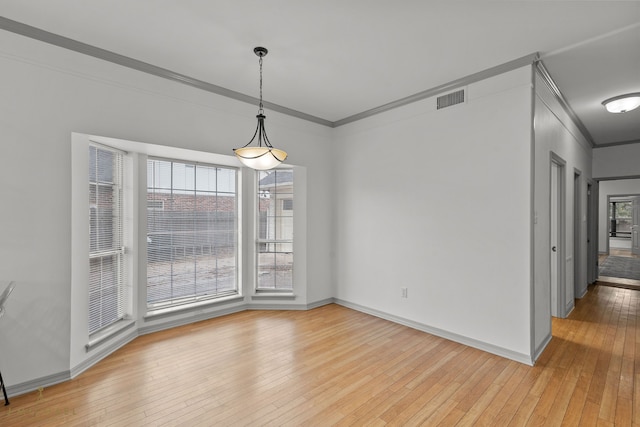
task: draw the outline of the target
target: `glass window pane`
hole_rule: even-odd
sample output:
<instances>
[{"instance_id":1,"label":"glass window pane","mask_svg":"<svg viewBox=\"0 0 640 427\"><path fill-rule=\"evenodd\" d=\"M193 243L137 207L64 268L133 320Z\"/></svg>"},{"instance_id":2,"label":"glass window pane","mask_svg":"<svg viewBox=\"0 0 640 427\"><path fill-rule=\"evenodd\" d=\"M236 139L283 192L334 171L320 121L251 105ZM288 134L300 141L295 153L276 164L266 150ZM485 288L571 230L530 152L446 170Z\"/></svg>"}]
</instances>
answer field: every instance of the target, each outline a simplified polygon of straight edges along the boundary
<instances>
[{"instance_id":1,"label":"glass window pane","mask_svg":"<svg viewBox=\"0 0 640 427\"><path fill-rule=\"evenodd\" d=\"M95 332L122 318L124 314L124 300L126 292L124 271L125 267L122 246L123 239L122 184L122 153L94 146L89 146L89 234L90 238L89 257L89 333Z\"/></svg>"},{"instance_id":2,"label":"glass window pane","mask_svg":"<svg viewBox=\"0 0 640 427\"><path fill-rule=\"evenodd\" d=\"M191 164L187 164L177 163L173 162L172 167L172 188L174 191L181 192L180 190L186 191L195 189L195 165Z\"/></svg>"},{"instance_id":3,"label":"glass window pane","mask_svg":"<svg viewBox=\"0 0 640 427\"><path fill-rule=\"evenodd\" d=\"M237 199L234 186L232 193L221 193L219 189L221 175L219 171L224 170L222 176L233 175L235 180L236 170L205 165L194 165L168 160L172 172L172 186L168 189L149 187L147 199L148 231L147 241L148 277L147 303L154 308L187 303L205 297L215 297L237 291ZM159 209L158 200L164 203Z\"/></svg>"},{"instance_id":4,"label":"glass window pane","mask_svg":"<svg viewBox=\"0 0 640 427\"><path fill-rule=\"evenodd\" d=\"M196 190L200 191L209 192L216 192L216 168L209 167L198 165L196 172Z\"/></svg>"},{"instance_id":5,"label":"glass window pane","mask_svg":"<svg viewBox=\"0 0 640 427\"><path fill-rule=\"evenodd\" d=\"M257 248L258 253L257 284L257 289L278 290L293 290L293 232L294 210L293 185L293 170L283 169L268 171L262 171L258 173L257 214L257 233L258 237Z\"/></svg>"},{"instance_id":6,"label":"glass window pane","mask_svg":"<svg viewBox=\"0 0 640 427\"><path fill-rule=\"evenodd\" d=\"M147 186L151 188L170 190L171 186L171 181L172 177L171 172L171 163L167 161L147 159Z\"/></svg>"},{"instance_id":7,"label":"glass window pane","mask_svg":"<svg viewBox=\"0 0 640 427\"><path fill-rule=\"evenodd\" d=\"M235 170L229 169L217 168L217 178L218 192L229 193L236 194L236 175Z\"/></svg>"}]
</instances>

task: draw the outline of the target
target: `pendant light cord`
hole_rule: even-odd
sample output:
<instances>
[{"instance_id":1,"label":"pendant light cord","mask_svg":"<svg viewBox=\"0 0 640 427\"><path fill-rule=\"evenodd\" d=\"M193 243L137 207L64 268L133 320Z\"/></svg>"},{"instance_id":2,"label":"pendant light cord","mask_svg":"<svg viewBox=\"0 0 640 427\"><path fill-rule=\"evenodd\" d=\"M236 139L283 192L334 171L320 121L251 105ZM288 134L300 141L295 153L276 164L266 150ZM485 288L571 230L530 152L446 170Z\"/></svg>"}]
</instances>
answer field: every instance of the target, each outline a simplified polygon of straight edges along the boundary
<instances>
[{"instance_id":1,"label":"pendant light cord","mask_svg":"<svg viewBox=\"0 0 640 427\"><path fill-rule=\"evenodd\" d=\"M263 105L263 80L262 75L263 73L262 68L263 60L263 56L259 56L260 74L260 78L259 82L260 88L260 93L259 114L264 114Z\"/></svg>"}]
</instances>

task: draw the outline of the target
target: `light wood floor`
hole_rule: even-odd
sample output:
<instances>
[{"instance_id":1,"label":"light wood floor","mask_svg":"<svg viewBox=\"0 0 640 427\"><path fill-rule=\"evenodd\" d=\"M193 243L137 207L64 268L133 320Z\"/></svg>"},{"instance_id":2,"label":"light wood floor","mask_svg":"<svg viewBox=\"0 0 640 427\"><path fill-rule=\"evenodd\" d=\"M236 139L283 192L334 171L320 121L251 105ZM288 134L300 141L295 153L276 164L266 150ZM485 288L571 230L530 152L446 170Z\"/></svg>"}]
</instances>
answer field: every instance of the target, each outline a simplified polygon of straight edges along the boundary
<instances>
[{"instance_id":1,"label":"light wood floor","mask_svg":"<svg viewBox=\"0 0 640 427\"><path fill-rule=\"evenodd\" d=\"M553 319L553 339L533 368L333 304L305 312L248 311L140 337L71 381L36 392L13 398L10 407L0 407L0 426L91 426L139 426L322 425L459 425L522 426L527 425L640 426L640 326L638 318L640 292L596 285L577 304L569 319Z\"/></svg>"}]
</instances>

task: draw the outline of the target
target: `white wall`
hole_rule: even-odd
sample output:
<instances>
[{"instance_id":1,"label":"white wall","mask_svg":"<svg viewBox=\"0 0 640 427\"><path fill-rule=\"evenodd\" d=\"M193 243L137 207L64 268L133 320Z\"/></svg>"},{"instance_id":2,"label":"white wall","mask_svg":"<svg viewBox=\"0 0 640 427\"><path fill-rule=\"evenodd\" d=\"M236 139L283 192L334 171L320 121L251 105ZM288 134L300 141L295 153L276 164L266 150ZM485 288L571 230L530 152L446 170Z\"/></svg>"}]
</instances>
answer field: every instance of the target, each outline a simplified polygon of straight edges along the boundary
<instances>
[{"instance_id":1,"label":"white wall","mask_svg":"<svg viewBox=\"0 0 640 427\"><path fill-rule=\"evenodd\" d=\"M0 278L19 282L5 316L0 323L0 364L7 385L26 384L37 386L62 379L87 359L83 349L87 339L80 322L71 322L72 306L79 303L77 295L72 295L72 132L78 132L211 153L230 154L232 148L246 143L254 131L256 106L235 101L6 32L0 32L0 94L0 179L2 183L0 218ZM268 111L267 125L270 139L289 153L290 163L304 167L307 192L314 196L307 199L307 241L302 249L307 255L307 286L297 304L312 304L332 297L330 250L332 157L328 149L331 145L331 129Z\"/></svg>"},{"instance_id":2,"label":"white wall","mask_svg":"<svg viewBox=\"0 0 640 427\"><path fill-rule=\"evenodd\" d=\"M631 250L632 246L631 241L631 239L616 238L610 238L609 241L610 248L621 249Z\"/></svg>"},{"instance_id":3,"label":"white wall","mask_svg":"<svg viewBox=\"0 0 640 427\"><path fill-rule=\"evenodd\" d=\"M564 210L565 214L564 256L565 272L564 313L559 313L563 318L573 307L575 297L581 297L587 289L587 186L591 179L592 149L582 134L559 104L540 77L536 75L535 86L536 91L534 128L535 136L535 169L534 214L536 219L534 229L534 347L539 355L551 337L550 232L550 175L552 155L564 162L565 202ZM580 172L579 189L580 210L575 216L574 209L574 174L576 170ZM574 220L577 216L579 223L579 246L574 248ZM574 261L580 264L580 275L577 279L579 289L574 290Z\"/></svg>"},{"instance_id":4,"label":"white wall","mask_svg":"<svg viewBox=\"0 0 640 427\"><path fill-rule=\"evenodd\" d=\"M607 243L609 239L608 234L609 227L608 220L608 196L636 195L640 195L640 179L620 179L622 180L600 181L599 186L598 207L599 205L598 226L598 251L601 253L609 253ZM630 240L627 245L620 245L620 247L628 246L630 250ZM602 150L600 149L594 150L595 154ZM637 161L640 162L640 154Z\"/></svg>"},{"instance_id":5,"label":"white wall","mask_svg":"<svg viewBox=\"0 0 640 427\"><path fill-rule=\"evenodd\" d=\"M336 198L336 295L341 303L531 364L530 344L531 152L531 69L525 67L469 86L467 103L436 111L434 97L337 128L336 136ZM401 287L408 287L408 299L401 298Z\"/></svg>"},{"instance_id":6,"label":"white wall","mask_svg":"<svg viewBox=\"0 0 640 427\"><path fill-rule=\"evenodd\" d=\"M593 150L593 175L594 179L609 178L636 178L640 177L640 142L634 144L630 144L599 148Z\"/></svg>"},{"instance_id":7,"label":"white wall","mask_svg":"<svg viewBox=\"0 0 640 427\"><path fill-rule=\"evenodd\" d=\"M599 209L598 230L598 252L607 253L608 229L607 195L623 195L640 193L640 189L638 184L640 175L640 143L593 149L593 173L594 179L604 179L621 178L617 180L600 180L598 202Z\"/></svg>"}]
</instances>

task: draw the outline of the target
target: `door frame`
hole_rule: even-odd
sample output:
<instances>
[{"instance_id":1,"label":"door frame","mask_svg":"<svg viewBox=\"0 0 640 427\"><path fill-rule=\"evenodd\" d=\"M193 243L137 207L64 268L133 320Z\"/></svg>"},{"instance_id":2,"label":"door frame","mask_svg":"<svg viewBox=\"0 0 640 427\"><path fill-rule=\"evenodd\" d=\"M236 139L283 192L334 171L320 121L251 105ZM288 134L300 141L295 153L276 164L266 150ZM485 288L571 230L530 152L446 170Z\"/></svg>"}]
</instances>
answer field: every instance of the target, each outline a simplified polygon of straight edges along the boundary
<instances>
[{"instance_id":1,"label":"door frame","mask_svg":"<svg viewBox=\"0 0 640 427\"><path fill-rule=\"evenodd\" d=\"M598 213L599 209L598 185L598 181L588 180L587 185L587 270L587 284L594 284L598 277Z\"/></svg>"},{"instance_id":2,"label":"door frame","mask_svg":"<svg viewBox=\"0 0 640 427\"><path fill-rule=\"evenodd\" d=\"M640 256L640 200L640 196L632 197L632 224L631 231L632 235L631 250L632 254Z\"/></svg>"},{"instance_id":3,"label":"door frame","mask_svg":"<svg viewBox=\"0 0 640 427\"><path fill-rule=\"evenodd\" d=\"M582 283L582 279L584 268L583 263L583 259L582 218L583 211L582 210L582 172L574 167L573 182L574 193L573 196L573 276L574 298L582 295L583 288Z\"/></svg>"},{"instance_id":4,"label":"door frame","mask_svg":"<svg viewBox=\"0 0 640 427\"><path fill-rule=\"evenodd\" d=\"M562 318L566 317L566 258L565 254L566 240L566 160L551 151L549 167L550 187L549 196L550 208L549 212L550 216L550 242L556 241L557 264L556 269L556 285L554 290L552 277L553 273L551 267L549 270L549 282L551 287L550 294L551 301L550 302L552 316ZM557 210L555 219L551 208L552 197L556 194ZM553 181L552 177L554 164L557 168L558 174L555 190L553 187ZM554 220L556 224L556 238L554 239L552 235L553 225ZM552 255L552 249L550 244L549 251L550 259ZM553 303L554 295L556 300L555 307ZM550 266L554 264L550 261Z\"/></svg>"},{"instance_id":5,"label":"door frame","mask_svg":"<svg viewBox=\"0 0 640 427\"><path fill-rule=\"evenodd\" d=\"M608 194L606 199L606 203L605 210L607 212L607 216L606 227L607 225L606 234L606 254L610 256L611 250L610 240L611 228L611 224L610 219L608 215L609 210L609 206L611 202L611 199L626 198L630 200L636 197L640 197L640 193L627 193L619 194Z\"/></svg>"}]
</instances>

